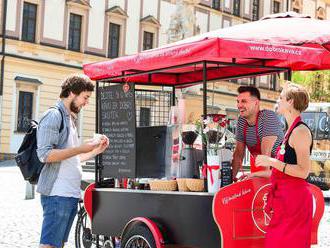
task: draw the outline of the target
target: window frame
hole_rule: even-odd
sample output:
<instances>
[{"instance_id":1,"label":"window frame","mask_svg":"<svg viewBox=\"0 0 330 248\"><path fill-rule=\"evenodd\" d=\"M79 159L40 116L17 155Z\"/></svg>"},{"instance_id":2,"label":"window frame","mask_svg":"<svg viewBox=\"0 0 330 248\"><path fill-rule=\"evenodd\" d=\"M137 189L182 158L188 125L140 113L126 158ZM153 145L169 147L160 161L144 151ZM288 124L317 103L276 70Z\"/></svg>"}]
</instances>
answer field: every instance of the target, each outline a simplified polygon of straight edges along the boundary
<instances>
[{"instance_id":1,"label":"window frame","mask_svg":"<svg viewBox=\"0 0 330 248\"><path fill-rule=\"evenodd\" d=\"M33 118L33 107L34 97L34 93L30 91L19 90L18 95L18 106L17 111L16 130L18 132L27 132L30 122ZM29 119L27 123L25 120L25 114L27 107L29 110L27 114L29 115L28 117ZM24 96L28 96L31 98L27 100L25 99L24 99ZM29 103L26 103L26 101L29 101ZM23 121L20 120L23 119Z\"/></svg>"},{"instance_id":2,"label":"window frame","mask_svg":"<svg viewBox=\"0 0 330 248\"><path fill-rule=\"evenodd\" d=\"M107 56L110 58L116 58L120 56L121 52L120 53L121 43L122 27L123 26L117 23L109 21L108 34L108 43ZM113 48L113 45L112 40L113 42L111 29L112 25L114 27L118 27L117 40L117 44L116 46L117 52L115 57L112 53L113 52L111 48Z\"/></svg>"},{"instance_id":3,"label":"window frame","mask_svg":"<svg viewBox=\"0 0 330 248\"><path fill-rule=\"evenodd\" d=\"M152 43L152 47L155 48L159 46L159 40L160 24L158 20L154 17L150 15L145 17L140 20L140 25L138 51L139 52L143 51L145 47L144 45L145 37L145 32L152 33L153 35Z\"/></svg>"},{"instance_id":4,"label":"window frame","mask_svg":"<svg viewBox=\"0 0 330 248\"><path fill-rule=\"evenodd\" d=\"M120 26L119 47L119 52L118 57L123 56L125 53L125 47L126 39L125 41L126 36L127 26L127 20L128 16L125 10L118 6L115 6L105 11L107 12L106 13L107 32L106 39L106 56L111 58L109 55L109 41L110 33L109 35L110 27L110 23L116 24Z\"/></svg>"},{"instance_id":5,"label":"window frame","mask_svg":"<svg viewBox=\"0 0 330 248\"><path fill-rule=\"evenodd\" d=\"M155 33L145 30L143 32L142 49L143 51L148 50L155 48L154 44L155 38ZM147 44L147 41L151 41L151 48L150 46L150 48L145 47L149 45L150 45L150 44ZM150 35L151 35L151 37L146 37Z\"/></svg>"},{"instance_id":6,"label":"window frame","mask_svg":"<svg viewBox=\"0 0 330 248\"><path fill-rule=\"evenodd\" d=\"M272 13L276 14L276 13L280 13L281 11L281 2L274 0L273 0L273 4ZM275 7L278 7L278 11L276 12L275 11Z\"/></svg>"},{"instance_id":7,"label":"window frame","mask_svg":"<svg viewBox=\"0 0 330 248\"><path fill-rule=\"evenodd\" d=\"M37 114L39 110L39 106L38 102L39 102L40 91L40 87L43 83L39 80L40 79L27 77L24 75L18 75L14 77L15 85L15 91L14 95L15 107L13 111L14 118L13 131L15 133L22 134L23 131L18 131L17 128L18 121L19 103L19 94L21 91L25 92L29 92L33 94L32 115L31 119L38 119Z\"/></svg>"},{"instance_id":8,"label":"window frame","mask_svg":"<svg viewBox=\"0 0 330 248\"><path fill-rule=\"evenodd\" d=\"M251 20L254 21L255 21L259 20L260 16L260 1L258 0L252 0L251 16Z\"/></svg>"},{"instance_id":9,"label":"window frame","mask_svg":"<svg viewBox=\"0 0 330 248\"><path fill-rule=\"evenodd\" d=\"M219 0L212 0L211 7L213 9L220 11L221 9L221 1Z\"/></svg>"},{"instance_id":10,"label":"window frame","mask_svg":"<svg viewBox=\"0 0 330 248\"><path fill-rule=\"evenodd\" d=\"M241 1L239 0L233 0L233 15L236 16L240 17L241 15ZM235 7L238 5L238 8Z\"/></svg>"},{"instance_id":11,"label":"window frame","mask_svg":"<svg viewBox=\"0 0 330 248\"><path fill-rule=\"evenodd\" d=\"M38 11L38 4L33 3L25 1L23 3L22 13L22 17L21 36L21 40L24 41L34 43L36 42L37 29ZM30 16L32 7L36 9L33 10L35 11L33 16ZM33 37L30 37L29 32L30 34L30 32L32 28ZM28 7L28 10L26 10L26 7ZM28 11L27 13L25 12Z\"/></svg>"},{"instance_id":12,"label":"window frame","mask_svg":"<svg viewBox=\"0 0 330 248\"><path fill-rule=\"evenodd\" d=\"M80 52L82 48L83 28L83 15L78 14L71 12L69 14L69 18L68 37L68 50L73 51ZM80 18L79 29L79 46L78 48L74 46L73 42L74 35L71 41L71 35L72 35L77 34L76 32L78 28L77 27L73 27L71 26L73 19L72 21L71 17ZM72 34L72 30L74 33ZM75 22L74 24L76 24Z\"/></svg>"}]
</instances>

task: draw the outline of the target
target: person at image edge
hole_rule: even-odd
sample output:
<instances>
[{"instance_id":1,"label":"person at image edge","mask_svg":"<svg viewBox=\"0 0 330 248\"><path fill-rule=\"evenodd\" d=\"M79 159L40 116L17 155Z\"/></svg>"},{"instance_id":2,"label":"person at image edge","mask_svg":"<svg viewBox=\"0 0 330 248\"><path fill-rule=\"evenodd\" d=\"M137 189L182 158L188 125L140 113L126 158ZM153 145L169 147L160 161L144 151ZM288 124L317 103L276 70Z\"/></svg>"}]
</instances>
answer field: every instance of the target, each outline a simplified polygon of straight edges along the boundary
<instances>
[{"instance_id":1,"label":"person at image edge","mask_svg":"<svg viewBox=\"0 0 330 248\"><path fill-rule=\"evenodd\" d=\"M307 91L300 86L293 84L288 84L281 93L278 102L278 113L284 116L287 122L289 128L285 135L283 142L277 151L276 158L272 158L265 155L258 155L256 159L256 167L271 166L271 190L268 194L266 212L272 213L272 218L266 230L265 247L270 248L280 247L301 248L306 248L311 246L312 213L313 209L312 195L309 189L306 179L309 174L311 163L310 156L313 144L312 135L311 131L301 118L301 113L308 108L309 98Z\"/></svg>"},{"instance_id":2,"label":"person at image edge","mask_svg":"<svg viewBox=\"0 0 330 248\"><path fill-rule=\"evenodd\" d=\"M78 131L75 123L80 110L87 105L90 97L94 90L94 86L90 79L84 75L76 74L68 76L63 82L61 88L60 99L57 103L55 108L51 108L46 111L40 120L37 133L37 153L40 161L45 163L38 181L37 190L41 195L41 203L43 210L43 219L40 242L40 247L45 248L55 247L58 248L63 247L65 242L67 242L70 230L75 216L77 212L78 202L81 197L81 191L80 187L82 175L81 162L89 159L103 152L109 146L109 141L107 137L103 135L99 140L90 140L80 145L78 135ZM60 133L61 124L63 127Z\"/></svg>"}]
</instances>

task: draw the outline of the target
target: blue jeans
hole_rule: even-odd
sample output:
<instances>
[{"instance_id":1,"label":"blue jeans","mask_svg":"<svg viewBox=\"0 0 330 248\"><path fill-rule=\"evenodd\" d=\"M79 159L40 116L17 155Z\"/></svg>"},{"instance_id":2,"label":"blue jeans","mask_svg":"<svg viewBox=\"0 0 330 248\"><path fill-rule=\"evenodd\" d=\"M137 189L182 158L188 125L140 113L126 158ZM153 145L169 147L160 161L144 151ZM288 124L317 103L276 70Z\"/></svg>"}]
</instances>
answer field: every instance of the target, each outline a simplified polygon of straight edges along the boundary
<instances>
[{"instance_id":1,"label":"blue jeans","mask_svg":"<svg viewBox=\"0 0 330 248\"><path fill-rule=\"evenodd\" d=\"M66 242L67 242L70 230L77 211L79 199L71 197L49 196L41 195L41 203L43 210L43 222L42 226L40 244L49 245L60 248Z\"/></svg>"}]
</instances>

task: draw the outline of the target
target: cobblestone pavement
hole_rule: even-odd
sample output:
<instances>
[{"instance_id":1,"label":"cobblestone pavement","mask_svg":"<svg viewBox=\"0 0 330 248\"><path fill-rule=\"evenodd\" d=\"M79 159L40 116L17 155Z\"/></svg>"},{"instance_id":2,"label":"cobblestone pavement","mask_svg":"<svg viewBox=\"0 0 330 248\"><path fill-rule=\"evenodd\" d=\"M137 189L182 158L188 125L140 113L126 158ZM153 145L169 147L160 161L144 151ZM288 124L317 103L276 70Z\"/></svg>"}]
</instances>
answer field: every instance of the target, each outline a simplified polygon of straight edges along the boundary
<instances>
[{"instance_id":1,"label":"cobblestone pavement","mask_svg":"<svg viewBox=\"0 0 330 248\"><path fill-rule=\"evenodd\" d=\"M26 184L23 180L19 171L18 167L0 167L0 246L2 248L37 248L39 245L40 232L42 219L42 211L40 203L40 198L39 194L35 194L35 199L25 200L25 190ZM74 232L72 228L67 246L67 248L74 248Z\"/></svg>"},{"instance_id":2,"label":"cobblestone pavement","mask_svg":"<svg viewBox=\"0 0 330 248\"><path fill-rule=\"evenodd\" d=\"M11 166L0 166L0 248L37 248L39 243L40 230L42 218L42 212L40 204L40 198L37 193L35 199L29 200L25 200L25 188L26 184L22 179L18 168ZM328 202L326 205L325 212L320 224L319 233L319 244L312 247L314 248L321 248L330 247L330 237L329 233L330 227L330 206ZM72 229L66 248L74 248L74 232Z\"/></svg>"}]
</instances>

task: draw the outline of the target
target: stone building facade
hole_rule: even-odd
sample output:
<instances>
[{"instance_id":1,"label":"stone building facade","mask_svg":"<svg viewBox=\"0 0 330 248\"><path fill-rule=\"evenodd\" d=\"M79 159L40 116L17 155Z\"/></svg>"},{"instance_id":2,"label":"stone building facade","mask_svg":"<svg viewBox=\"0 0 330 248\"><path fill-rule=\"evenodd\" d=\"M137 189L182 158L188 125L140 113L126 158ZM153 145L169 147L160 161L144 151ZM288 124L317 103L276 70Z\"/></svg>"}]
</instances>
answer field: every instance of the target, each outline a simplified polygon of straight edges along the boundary
<instances>
[{"instance_id":1,"label":"stone building facade","mask_svg":"<svg viewBox=\"0 0 330 248\"><path fill-rule=\"evenodd\" d=\"M330 1L312 0L200 0L0 0L0 7L1 60L0 95L0 152L3 158L16 153L30 119L39 119L42 113L57 101L59 94L61 81L67 74L81 72L83 64L110 59L161 46L177 40L213 30L256 20L268 14L292 10L322 19L330 19ZM275 78L268 77L255 79L244 79L240 81L210 84L214 92L212 110L226 111L230 114L234 113L236 88L238 84L254 84L263 89L263 106L271 108L278 94ZM79 133L82 140L91 137L95 129L95 94L90 103L79 115ZM198 90L183 92L192 107L189 113L194 113L194 106L198 106L200 101Z\"/></svg>"}]
</instances>

